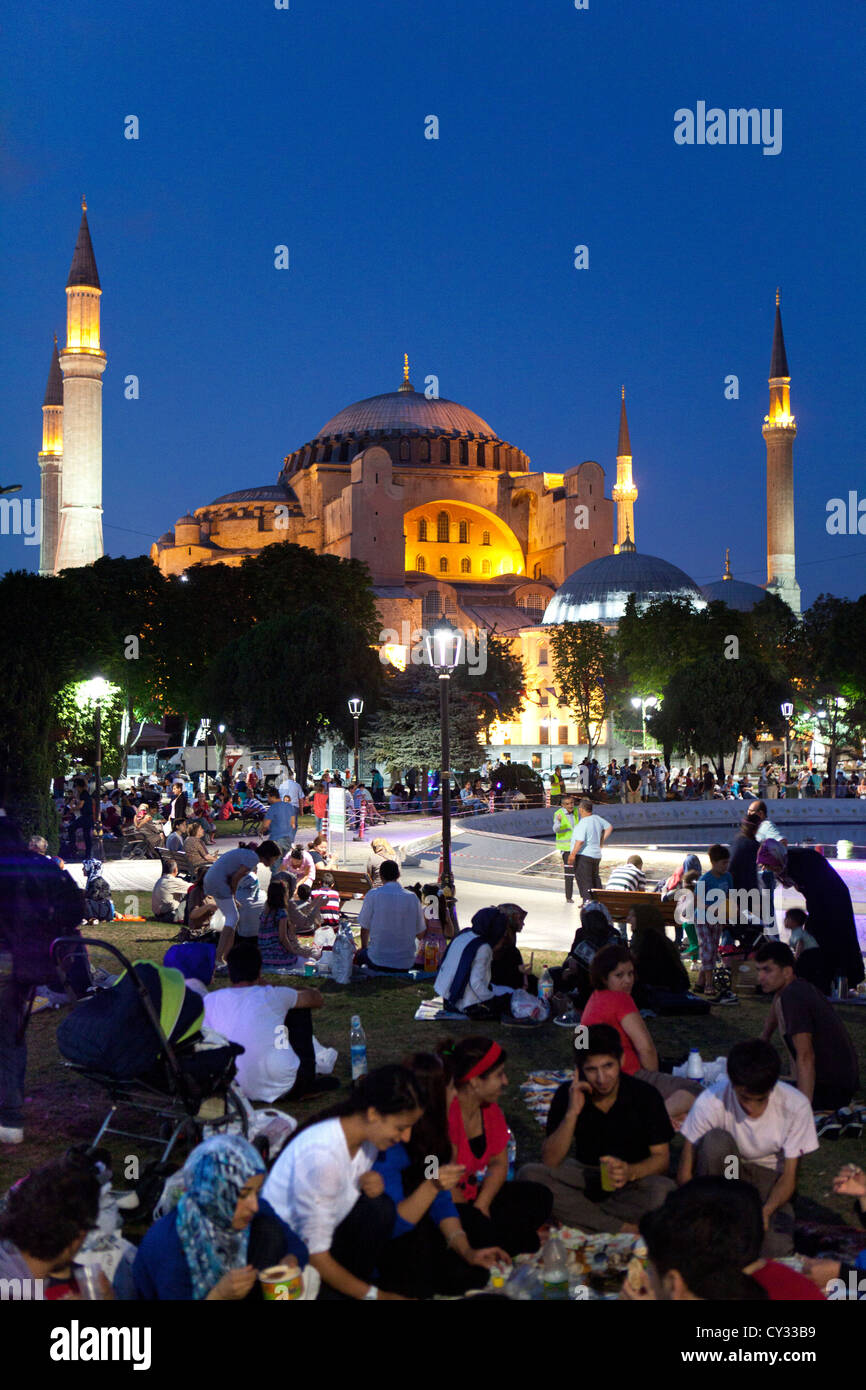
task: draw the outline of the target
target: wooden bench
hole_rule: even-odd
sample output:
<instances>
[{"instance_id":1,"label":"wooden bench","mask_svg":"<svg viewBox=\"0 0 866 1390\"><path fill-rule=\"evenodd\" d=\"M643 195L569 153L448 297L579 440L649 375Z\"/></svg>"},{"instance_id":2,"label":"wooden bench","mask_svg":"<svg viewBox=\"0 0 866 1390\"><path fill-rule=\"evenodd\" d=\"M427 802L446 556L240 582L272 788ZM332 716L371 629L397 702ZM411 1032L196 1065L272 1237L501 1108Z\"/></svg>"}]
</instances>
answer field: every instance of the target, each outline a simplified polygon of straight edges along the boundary
<instances>
[{"instance_id":1,"label":"wooden bench","mask_svg":"<svg viewBox=\"0 0 866 1390\"><path fill-rule=\"evenodd\" d=\"M334 883L334 888L339 892L341 903L363 897L372 889L373 885L369 875L364 871L341 869L328 869L322 865L317 865L316 877L318 882L326 872L332 876Z\"/></svg>"},{"instance_id":2,"label":"wooden bench","mask_svg":"<svg viewBox=\"0 0 866 1390\"><path fill-rule=\"evenodd\" d=\"M161 862L163 872L165 874L168 860L173 860L177 865L179 875L191 881L195 880L197 869L191 865L186 853L182 851L172 851L165 847L156 846L156 850Z\"/></svg>"},{"instance_id":3,"label":"wooden bench","mask_svg":"<svg viewBox=\"0 0 866 1390\"><path fill-rule=\"evenodd\" d=\"M625 921L632 907L642 904L651 904L658 908L666 925L675 925L676 898L671 898L663 901L660 894L654 892L596 889L591 893L592 899L607 907L614 921Z\"/></svg>"}]
</instances>

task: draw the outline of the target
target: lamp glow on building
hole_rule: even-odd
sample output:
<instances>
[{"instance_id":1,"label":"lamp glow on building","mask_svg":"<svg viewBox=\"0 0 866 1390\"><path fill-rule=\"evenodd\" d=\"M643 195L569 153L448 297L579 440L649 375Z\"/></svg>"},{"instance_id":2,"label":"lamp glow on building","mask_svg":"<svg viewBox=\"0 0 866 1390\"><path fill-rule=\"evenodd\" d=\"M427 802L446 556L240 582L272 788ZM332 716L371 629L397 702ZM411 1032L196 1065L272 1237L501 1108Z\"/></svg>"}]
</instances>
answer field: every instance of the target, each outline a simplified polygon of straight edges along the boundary
<instances>
[{"instance_id":1,"label":"lamp glow on building","mask_svg":"<svg viewBox=\"0 0 866 1390\"><path fill-rule=\"evenodd\" d=\"M364 705L363 699L354 697L348 700L349 711L354 721L354 781L357 786L359 779L359 721Z\"/></svg>"},{"instance_id":2,"label":"lamp glow on building","mask_svg":"<svg viewBox=\"0 0 866 1390\"><path fill-rule=\"evenodd\" d=\"M440 687L440 719L441 753L440 786L442 802L442 868L440 883L448 895L453 897L454 881L451 863L451 780L450 759L449 692L451 675L462 659L465 647L464 634L446 621L441 621L432 632L425 633L424 641L428 663L438 674Z\"/></svg>"}]
</instances>

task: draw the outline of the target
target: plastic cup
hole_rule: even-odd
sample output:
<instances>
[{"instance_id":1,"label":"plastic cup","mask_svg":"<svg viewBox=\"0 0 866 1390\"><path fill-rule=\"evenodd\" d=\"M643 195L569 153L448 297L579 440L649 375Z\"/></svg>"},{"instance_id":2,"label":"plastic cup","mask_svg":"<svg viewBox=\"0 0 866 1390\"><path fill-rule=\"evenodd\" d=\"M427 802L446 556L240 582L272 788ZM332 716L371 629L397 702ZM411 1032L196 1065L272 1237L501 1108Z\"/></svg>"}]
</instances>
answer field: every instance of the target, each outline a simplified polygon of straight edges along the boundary
<instances>
[{"instance_id":1,"label":"plastic cup","mask_svg":"<svg viewBox=\"0 0 866 1390\"><path fill-rule=\"evenodd\" d=\"M102 1267L97 1264L83 1264L75 1266L75 1277L81 1299L85 1301L105 1300Z\"/></svg>"},{"instance_id":2,"label":"plastic cup","mask_svg":"<svg viewBox=\"0 0 866 1390\"><path fill-rule=\"evenodd\" d=\"M316 972L315 962L307 960L304 966L304 976L308 978L314 976Z\"/></svg>"},{"instance_id":3,"label":"plastic cup","mask_svg":"<svg viewBox=\"0 0 866 1390\"><path fill-rule=\"evenodd\" d=\"M259 1281L265 1301L293 1301L301 1298L303 1290L303 1279L299 1268L286 1265L276 1265L259 1272Z\"/></svg>"}]
</instances>

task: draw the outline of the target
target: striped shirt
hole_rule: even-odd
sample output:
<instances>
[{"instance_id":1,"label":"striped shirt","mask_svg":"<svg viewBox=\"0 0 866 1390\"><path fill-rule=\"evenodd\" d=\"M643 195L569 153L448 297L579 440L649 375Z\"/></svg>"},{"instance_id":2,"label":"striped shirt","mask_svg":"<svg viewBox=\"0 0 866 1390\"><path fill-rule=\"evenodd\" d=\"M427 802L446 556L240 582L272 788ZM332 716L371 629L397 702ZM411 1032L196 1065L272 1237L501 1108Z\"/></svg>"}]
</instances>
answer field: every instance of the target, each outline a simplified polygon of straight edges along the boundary
<instances>
[{"instance_id":1,"label":"striped shirt","mask_svg":"<svg viewBox=\"0 0 866 1390\"><path fill-rule=\"evenodd\" d=\"M632 864L626 863L615 867L611 872L606 885L607 890L630 891L644 891L646 886L646 876L643 870Z\"/></svg>"},{"instance_id":2,"label":"striped shirt","mask_svg":"<svg viewBox=\"0 0 866 1390\"><path fill-rule=\"evenodd\" d=\"M320 909L322 926L331 926L335 931L339 928L340 912L340 895L337 889L333 887L324 887L314 889L311 894L311 901Z\"/></svg>"}]
</instances>

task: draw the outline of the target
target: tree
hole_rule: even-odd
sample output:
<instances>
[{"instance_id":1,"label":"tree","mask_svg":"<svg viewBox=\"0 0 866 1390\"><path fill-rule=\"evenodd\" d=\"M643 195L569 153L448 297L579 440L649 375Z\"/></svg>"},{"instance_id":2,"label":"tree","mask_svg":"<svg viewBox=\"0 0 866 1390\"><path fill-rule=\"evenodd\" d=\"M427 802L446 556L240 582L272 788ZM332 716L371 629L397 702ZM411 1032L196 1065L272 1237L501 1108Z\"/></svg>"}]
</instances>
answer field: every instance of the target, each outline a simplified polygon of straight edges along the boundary
<instances>
[{"instance_id":1,"label":"tree","mask_svg":"<svg viewBox=\"0 0 866 1390\"><path fill-rule=\"evenodd\" d=\"M836 795L836 766L839 749L857 749L866 728L866 596L849 601L822 594L805 614L790 638L788 649L798 696L806 706L810 717L801 716L801 723L810 723L813 730L817 727L828 750L828 767L831 797Z\"/></svg>"},{"instance_id":2,"label":"tree","mask_svg":"<svg viewBox=\"0 0 866 1390\"><path fill-rule=\"evenodd\" d=\"M713 760L719 780L725 779L725 755L734 753L741 737L756 743L758 731L766 728L780 735L783 730L779 705L787 693L787 684L777 678L767 665L748 653L735 660L727 660L714 655L704 655L677 671L664 688L661 709L649 713L647 722L652 734L662 742L667 762L674 747L692 750Z\"/></svg>"},{"instance_id":3,"label":"tree","mask_svg":"<svg viewBox=\"0 0 866 1390\"><path fill-rule=\"evenodd\" d=\"M616 652L613 638L606 634L601 624L590 622L567 622L551 630L551 644L555 680L565 700L577 717L578 722L586 732L588 758L600 738L602 726L612 698L617 674Z\"/></svg>"},{"instance_id":4,"label":"tree","mask_svg":"<svg viewBox=\"0 0 866 1390\"><path fill-rule=\"evenodd\" d=\"M201 685L202 699L241 739L274 747L284 763L293 765L297 779L304 784L311 751L327 730L344 723L348 698L359 692L377 694L381 669L377 656L354 623L325 607L310 605L286 617L281 616L255 624L249 632L229 643L213 660Z\"/></svg>"},{"instance_id":5,"label":"tree","mask_svg":"<svg viewBox=\"0 0 866 1390\"><path fill-rule=\"evenodd\" d=\"M385 678L383 706L370 723L368 737L378 759L399 774L407 767L416 766L423 770L441 767L440 676L425 663L410 663L404 672L395 671ZM477 699L463 695L452 677L449 693L449 732L452 769L471 769L479 763L481 726Z\"/></svg>"},{"instance_id":6,"label":"tree","mask_svg":"<svg viewBox=\"0 0 866 1390\"><path fill-rule=\"evenodd\" d=\"M505 722L521 717L525 692L525 670L522 658L515 653L509 640L498 636L493 631L479 634L479 658L483 652L484 658L475 669L467 663L459 665L452 678L453 699L468 701L476 710L479 736L488 744L490 727L497 721Z\"/></svg>"}]
</instances>

